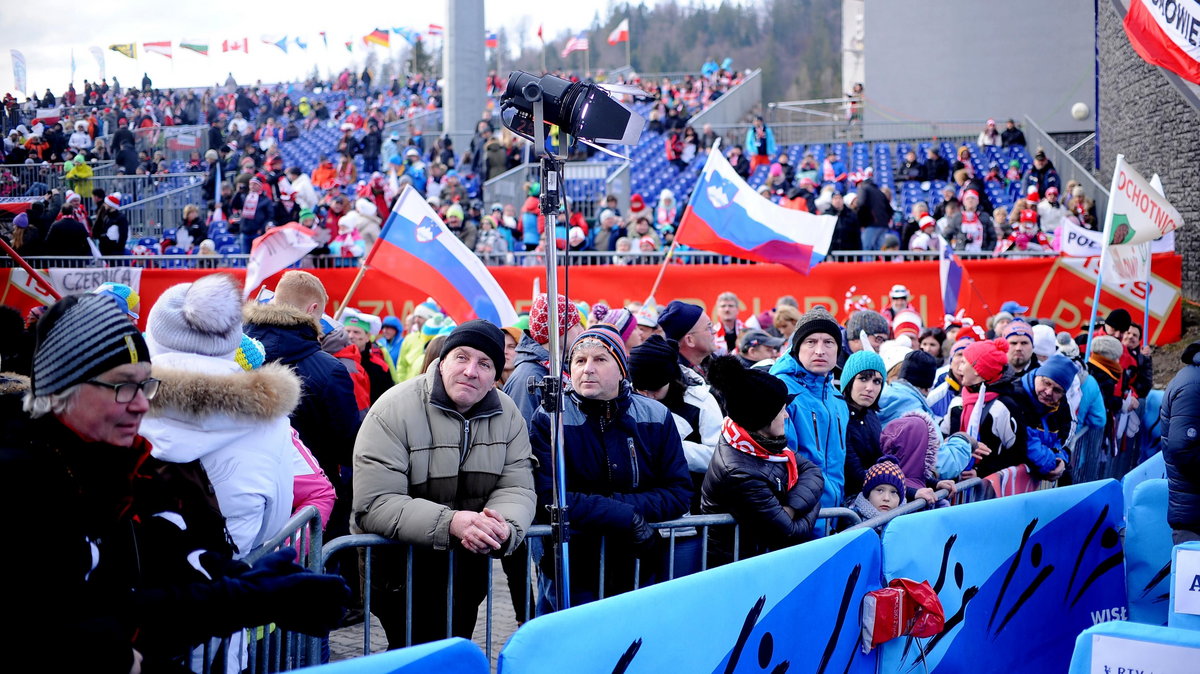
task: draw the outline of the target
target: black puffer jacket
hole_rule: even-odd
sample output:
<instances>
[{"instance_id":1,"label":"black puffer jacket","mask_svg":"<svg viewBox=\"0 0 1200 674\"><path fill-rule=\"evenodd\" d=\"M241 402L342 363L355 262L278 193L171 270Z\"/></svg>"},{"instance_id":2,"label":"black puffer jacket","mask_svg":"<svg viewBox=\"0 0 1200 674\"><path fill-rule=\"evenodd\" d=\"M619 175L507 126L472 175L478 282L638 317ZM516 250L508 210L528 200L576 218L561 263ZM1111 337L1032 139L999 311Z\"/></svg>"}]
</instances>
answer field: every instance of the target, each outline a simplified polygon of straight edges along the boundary
<instances>
[{"instance_id":1,"label":"black puffer jacket","mask_svg":"<svg viewBox=\"0 0 1200 674\"><path fill-rule=\"evenodd\" d=\"M862 408L850 403L850 417L847 427L847 435L844 492L851 502L861 490L864 482L866 469L873 465L881 456L880 437L883 429L875 408Z\"/></svg>"},{"instance_id":2,"label":"black puffer jacket","mask_svg":"<svg viewBox=\"0 0 1200 674\"><path fill-rule=\"evenodd\" d=\"M1187 346L1182 357L1185 367L1176 374L1166 389L1161 407L1161 425L1169 493L1167 520L1172 529L1182 529L1200 533L1200 341Z\"/></svg>"},{"instance_id":3,"label":"black puffer jacket","mask_svg":"<svg viewBox=\"0 0 1200 674\"><path fill-rule=\"evenodd\" d=\"M820 508L820 499L824 486L824 477L816 465L797 454L798 481L788 489L787 463L760 459L735 449L722 436L704 479L702 487L701 508L704 514L730 513L741 526L739 559L783 548L809 540ZM713 529L714 549L718 553L732 542L732 529ZM790 517L784 510L785 505L796 511L796 518Z\"/></svg>"}]
</instances>

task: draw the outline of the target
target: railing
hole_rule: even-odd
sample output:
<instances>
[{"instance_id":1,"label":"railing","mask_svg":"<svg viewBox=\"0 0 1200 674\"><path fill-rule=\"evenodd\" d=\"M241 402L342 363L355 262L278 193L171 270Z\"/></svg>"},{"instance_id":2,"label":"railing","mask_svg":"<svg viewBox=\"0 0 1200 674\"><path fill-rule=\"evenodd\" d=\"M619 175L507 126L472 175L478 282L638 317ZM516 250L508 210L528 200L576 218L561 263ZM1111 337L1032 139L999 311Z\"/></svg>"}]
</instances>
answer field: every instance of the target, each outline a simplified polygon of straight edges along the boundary
<instances>
[{"instance_id":1,"label":"railing","mask_svg":"<svg viewBox=\"0 0 1200 674\"><path fill-rule=\"evenodd\" d=\"M296 669L305 666L320 664L322 639L286 631L275 624L248 629L231 637L210 640L195 648L185 659L193 670L199 669L204 674L227 671L226 662L219 662L216 658L230 658L226 653L231 649L241 649L245 645L248 666L242 671L252 674L265 674ZM244 562L252 566L265 555L285 547L296 549L299 564L310 571L320 572L322 565L323 533L319 511L314 506L306 506L290 518L277 533L243 558ZM240 661L241 653L235 655Z\"/></svg>"},{"instance_id":2,"label":"railing","mask_svg":"<svg viewBox=\"0 0 1200 674\"><path fill-rule=\"evenodd\" d=\"M915 122L888 122L856 123L851 125L844 121L825 121L768 123L778 145L866 141L907 142L948 141L956 144L973 144L978 134L979 121ZM732 123L714 124L712 129L728 143L743 144L750 124L740 120Z\"/></svg>"},{"instance_id":3,"label":"railing","mask_svg":"<svg viewBox=\"0 0 1200 674\"><path fill-rule=\"evenodd\" d=\"M24 258L35 268L136 267L147 269L164 269L193 268L208 269L245 267L249 257L245 254L217 255L194 255L134 255L91 257L64 257L42 256ZM591 251L581 252L570 252L571 265L642 265L661 264L665 251L620 253ZM938 253L926 251L832 251L825 260L829 262L855 262L874 259L935 260ZM760 264L755 262L708 252L684 250L675 252L673 260L681 264ZM297 265L302 268L340 268L358 265L358 259L334 256L309 255ZM997 259L1051 257L1057 255L1053 251L1031 252L1009 251L997 254L959 252L958 257L965 259ZM534 266L543 264L542 255L536 251L519 251L508 254L505 261L498 260L488 266ZM7 257L0 257L0 268L16 267L15 263Z\"/></svg>"},{"instance_id":4,"label":"railing","mask_svg":"<svg viewBox=\"0 0 1200 674\"><path fill-rule=\"evenodd\" d=\"M116 165L111 161L88 162L93 170L93 178L70 181L64 176L63 163L45 164L0 164L0 197L38 196L52 189L75 189L77 183L85 183L96 178L115 175ZM90 194L82 194L85 200L90 199Z\"/></svg>"},{"instance_id":5,"label":"railing","mask_svg":"<svg viewBox=\"0 0 1200 674\"><path fill-rule=\"evenodd\" d=\"M1109 195L1107 187L1099 182L1092 173L1078 162L1032 119L1026 114L1024 130L1028 142L1027 146L1033 155L1033 149L1040 147L1051 161L1059 175L1063 188L1069 180L1074 180L1082 184L1087 195L1094 200L1097 214L1106 214ZM1064 202L1071 197L1067 194L1062 194Z\"/></svg>"},{"instance_id":6,"label":"railing","mask_svg":"<svg viewBox=\"0 0 1200 674\"><path fill-rule=\"evenodd\" d=\"M712 124L714 128L738 123L743 121L747 113L762 104L762 69L757 69L746 76L744 80L719 97L711 106L689 119L688 125L702 131L704 124Z\"/></svg>"},{"instance_id":7,"label":"railing","mask_svg":"<svg viewBox=\"0 0 1200 674\"><path fill-rule=\"evenodd\" d=\"M371 604L373 567L372 550L381 547L405 547L405 645L412 645L413 605L413 582L412 571L414 546L373 534L358 534L335 538L322 549L322 561L343 550L363 548L363 655L371 654ZM676 577L675 555L678 540L693 537L676 535L681 531L698 531L700 547L698 572L708 569L708 531L714 527L733 527L732 562L739 559L740 527L731 515L699 515L650 524L667 543L665 582ZM553 534L550 526L534 525L527 532L524 546L526 579L508 579L523 581L524 616L531 619L541 614L541 606L533 598L531 589L540 554L534 559L538 542L544 551L548 544L542 542ZM489 560L487 567L487 583L484 649L490 663L494 658L493 629L494 594L493 567ZM446 637L453 636L454 559L457 554L467 554L450 549L447 553ZM845 520L852 526L862 521L856 513L846 508L824 508L818 515L818 519ZM599 574L599 598L604 598L605 556L605 540L602 536L600 545ZM641 559L634 558L633 591L638 589L641 572Z\"/></svg>"},{"instance_id":8,"label":"railing","mask_svg":"<svg viewBox=\"0 0 1200 674\"><path fill-rule=\"evenodd\" d=\"M929 503L923 499L916 498L891 510L853 525L848 530L871 528L877 528L885 525L896 517L924 510L930 507ZM983 499L988 485L982 478L974 477L955 484L954 504L973 502ZM942 500L951 497L949 490L943 489L935 491L935 500Z\"/></svg>"},{"instance_id":9,"label":"railing","mask_svg":"<svg viewBox=\"0 0 1200 674\"><path fill-rule=\"evenodd\" d=\"M182 209L187 204L202 204L204 197L202 186L203 176L199 174L188 174L196 177L195 181L186 185L165 191L122 206L119 210L126 214L129 224L129 239L140 237L161 237L164 229L164 223L173 223L182 219Z\"/></svg>"},{"instance_id":10,"label":"railing","mask_svg":"<svg viewBox=\"0 0 1200 674\"><path fill-rule=\"evenodd\" d=\"M116 192L129 197L135 202L142 201L175 189L201 183L206 179L206 173L195 172L145 175L116 175L94 176L91 180L93 187L103 189L109 194ZM203 205L203 201L196 204Z\"/></svg>"},{"instance_id":11,"label":"railing","mask_svg":"<svg viewBox=\"0 0 1200 674\"><path fill-rule=\"evenodd\" d=\"M385 124L382 131L385 138L393 131L400 133L402 138L413 135L415 131L419 131L423 136L440 135L442 129L443 113L442 109L438 108L415 115L411 117L399 119Z\"/></svg>"}]
</instances>

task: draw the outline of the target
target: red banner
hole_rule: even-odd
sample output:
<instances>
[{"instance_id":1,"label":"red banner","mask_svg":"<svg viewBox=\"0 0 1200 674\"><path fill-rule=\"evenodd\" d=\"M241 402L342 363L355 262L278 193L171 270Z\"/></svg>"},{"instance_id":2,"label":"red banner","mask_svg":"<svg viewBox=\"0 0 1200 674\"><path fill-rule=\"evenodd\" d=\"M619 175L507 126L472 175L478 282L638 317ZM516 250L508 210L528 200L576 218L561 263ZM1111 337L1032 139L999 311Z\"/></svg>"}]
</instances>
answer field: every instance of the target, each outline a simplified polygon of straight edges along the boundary
<instances>
[{"instance_id":1,"label":"red banner","mask_svg":"<svg viewBox=\"0 0 1200 674\"><path fill-rule=\"evenodd\" d=\"M802 276L779 265L672 265L666 272L656 298L662 303L677 298L712 308L718 293L731 290L741 298L744 318L773 306L779 295L793 294L805 310L820 303L844 319L843 301L851 285L874 300L877 308L885 307L891 284L905 283L913 295L912 303L927 324L942 324L938 262L922 262L826 263L815 266L809 276ZM963 261L973 281L959 301L978 322L997 312L1004 301L1014 300L1030 307L1030 316L1054 320L1059 329L1079 332L1089 319L1098 265L1096 258L1034 258L1023 260L981 260ZM571 267L569 296L592 304L601 301L613 306L644 300L659 268L653 265ZM1154 255L1149 336L1154 345L1175 342L1181 337L1180 286L1182 257L1174 254ZM369 271L351 303L361 310L378 315L406 315L426 296L409 285ZM491 271L520 313L529 310L534 279L541 277L540 288L545 289L544 270L536 267L491 267ZM144 320L157 297L169 286L190 281L211 272L203 270L146 270L140 276L141 314ZM1100 315L1122 306L1140 321L1146 289L1142 282L1113 288L1106 284L1101 297ZM311 270L322 279L331 298L330 313L342 299L357 272L356 268ZM26 310L38 301L10 281L11 269L0 269L0 302ZM224 270L243 280L245 270ZM279 275L269 278L265 285L273 288ZM566 285L560 270L560 289Z\"/></svg>"}]
</instances>

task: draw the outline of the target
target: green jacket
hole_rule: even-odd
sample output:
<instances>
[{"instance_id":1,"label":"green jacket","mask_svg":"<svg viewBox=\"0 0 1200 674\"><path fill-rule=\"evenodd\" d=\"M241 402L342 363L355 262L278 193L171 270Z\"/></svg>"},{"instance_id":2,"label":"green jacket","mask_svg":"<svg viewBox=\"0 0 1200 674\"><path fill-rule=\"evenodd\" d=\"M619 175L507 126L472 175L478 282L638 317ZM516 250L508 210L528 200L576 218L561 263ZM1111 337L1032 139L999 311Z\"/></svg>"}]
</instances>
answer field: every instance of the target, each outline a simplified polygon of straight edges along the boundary
<instances>
[{"instance_id":1,"label":"green jacket","mask_svg":"<svg viewBox=\"0 0 1200 674\"><path fill-rule=\"evenodd\" d=\"M444 390L437 370L431 372L389 389L369 410L359 432L354 450L352 529L355 533L372 533L417 545L443 550L451 547L450 522L456 510L481 511L485 506L501 514L513 530L502 553L507 555L519 545L533 519L536 501L527 424L510 398L495 388L464 416L456 411Z\"/></svg>"},{"instance_id":2,"label":"green jacket","mask_svg":"<svg viewBox=\"0 0 1200 674\"><path fill-rule=\"evenodd\" d=\"M404 338L401 345L399 358L395 365L393 379L398 383L405 382L422 374L421 369L425 356L425 347L432 337L423 335L418 328Z\"/></svg>"}]
</instances>

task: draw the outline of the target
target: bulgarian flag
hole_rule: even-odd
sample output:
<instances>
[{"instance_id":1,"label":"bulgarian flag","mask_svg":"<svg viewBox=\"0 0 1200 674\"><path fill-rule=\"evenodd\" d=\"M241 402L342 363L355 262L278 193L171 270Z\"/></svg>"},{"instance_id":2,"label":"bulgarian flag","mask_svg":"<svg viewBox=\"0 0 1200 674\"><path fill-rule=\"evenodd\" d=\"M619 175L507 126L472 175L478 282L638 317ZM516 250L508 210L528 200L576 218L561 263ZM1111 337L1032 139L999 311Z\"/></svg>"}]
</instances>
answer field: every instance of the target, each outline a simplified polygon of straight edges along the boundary
<instances>
[{"instance_id":1,"label":"bulgarian flag","mask_svg":"<svg viewBox=\"0 0 1200 674\"><path fill-rule=\"evenodd\" d=\"M1197 37L1197 31L1200 24L1200 7L1195 3L1158 0L1130 0L1129 9L1124 20L1125 31L1135 51L1147 62L1171 71L1193 84L1200 84L1200 41Z\"/></svg>"},{"instance_id":2,"label":"bulgarian flag","mask_svg":"<svg viewBox=\"0 0 1200 674\"><path fill-rule=\"evenodd\" d=\"M197 40L182 40L179 45L183 49L192 51L204 56L208 56L209 46L206 41L204 42Z\"/></svg>"}]
</instances>

